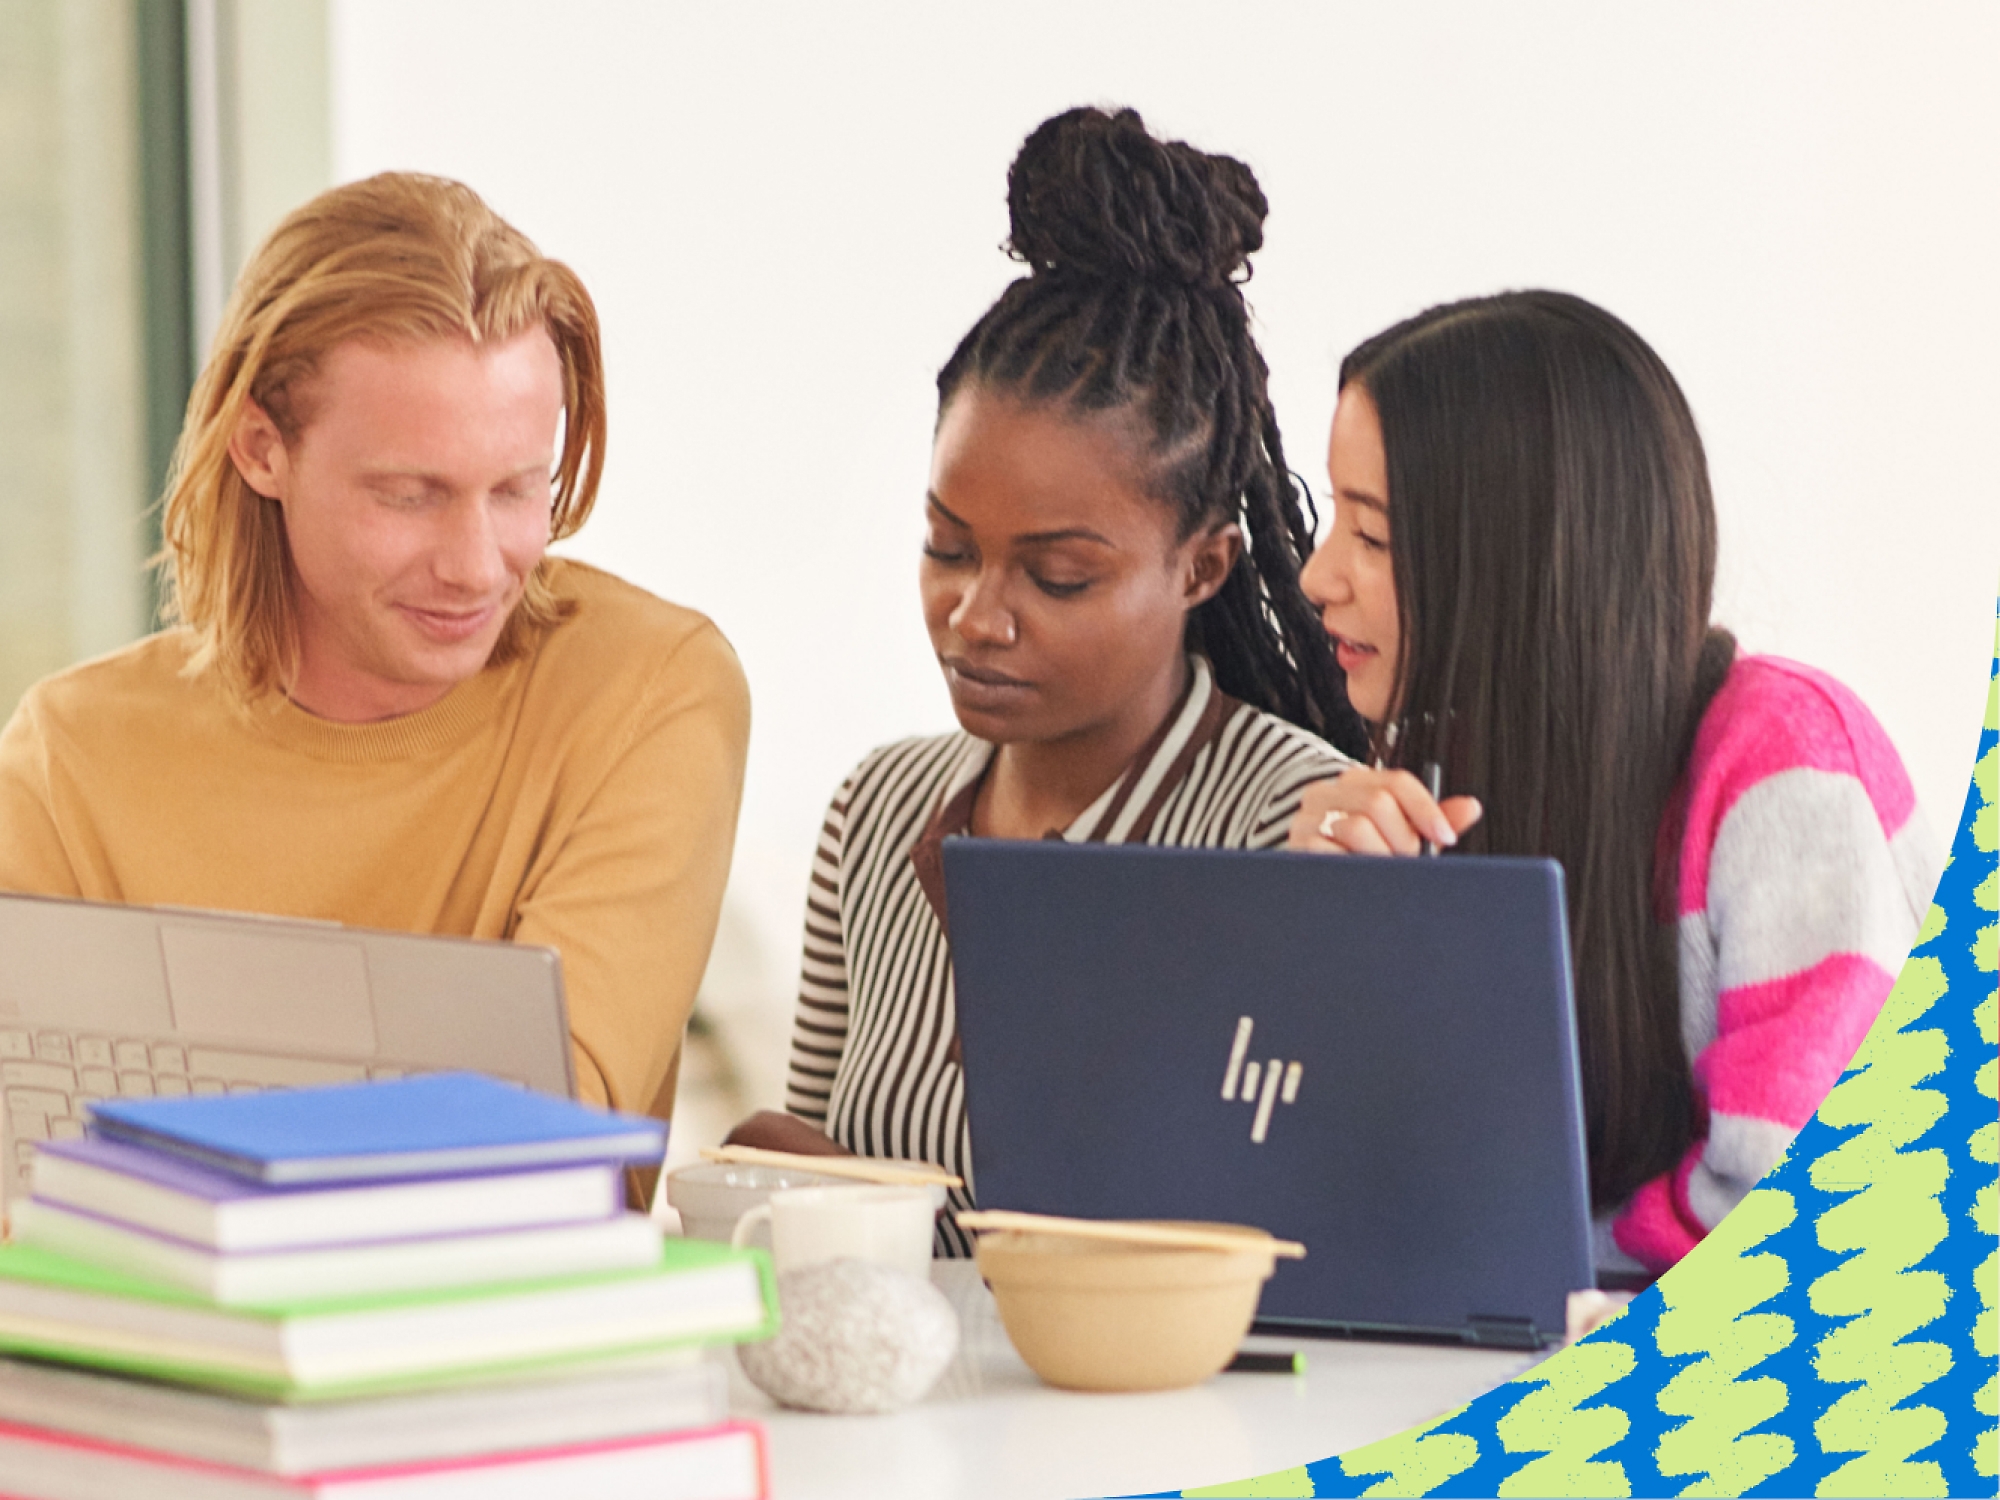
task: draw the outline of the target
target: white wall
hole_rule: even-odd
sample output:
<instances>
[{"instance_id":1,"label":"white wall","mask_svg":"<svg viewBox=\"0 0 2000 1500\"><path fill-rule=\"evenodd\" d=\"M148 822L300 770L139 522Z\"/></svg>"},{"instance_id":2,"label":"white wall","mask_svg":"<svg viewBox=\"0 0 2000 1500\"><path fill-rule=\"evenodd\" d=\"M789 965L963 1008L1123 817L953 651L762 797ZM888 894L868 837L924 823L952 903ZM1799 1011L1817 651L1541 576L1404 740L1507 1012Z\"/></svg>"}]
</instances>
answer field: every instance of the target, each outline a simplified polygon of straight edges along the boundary
<instances>
[{"instance_id":1,"label":"white wall","mask_svg":"<svg viewBox=\"0 0 2000 1500\"><path fill-rule=\"evenodd\" d=\"M568 550L714 615L742 653L756 701L753 753L715 999L762 1015L781 1038L809 852L828 793L870 745L951 722L917 616L914 571L936 365L1016 268L1001 256L1004 169L1023 134L1048 113L1081 101L1132 103L1159 128L1249 160L1275 205L1252 291L1296 468L1317 482L1338 357L1361 337L1431 302L1515 285L1555 285L1605 302L1654 342L1686 387L1709 444L1724 535L1718 614L1751 646L1806 658L1852 683L1890 728L1936 826L1956 822L1984 699L2000 553L2000 272L2000 8L1987 4L1678 3L1096 4L664 6L483 0L331 0L336 178L396 167L457 175L584 277L602 306L612 387L608 482L596 518Z\"/></svg>"}]
</instances>

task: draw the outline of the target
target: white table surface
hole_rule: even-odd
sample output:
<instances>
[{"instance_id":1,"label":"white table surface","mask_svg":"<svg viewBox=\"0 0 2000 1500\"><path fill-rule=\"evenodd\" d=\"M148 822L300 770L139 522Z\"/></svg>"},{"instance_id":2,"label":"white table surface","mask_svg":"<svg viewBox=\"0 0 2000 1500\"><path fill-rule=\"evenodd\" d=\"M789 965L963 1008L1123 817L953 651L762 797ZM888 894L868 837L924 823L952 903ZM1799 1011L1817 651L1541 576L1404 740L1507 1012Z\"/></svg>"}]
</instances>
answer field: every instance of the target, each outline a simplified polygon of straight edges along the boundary
<instances>
[{"instance_id":1,"label":"white table surface","mask_svg":"<svg viewBox=\"0 0 2000 1500\"><path fill-rule=\"evenodd\" d=\"M932 1275L959 1313L962 1343L953 1365L925 1401L896 1414L866 1416L813 1414L780 1409L744 1378L729 1352L732 1414L758 1419L769 1432L773 1500L1042 1500L1071 1500L1218 1484L1320 1460L1443 1414L1527 1368L1539 1357L1521 1352L1331 1339L1250 1338L1245 1347L1304 1350L1308 1366L1304 1375L1222 1374L1193 1389L1145 1394L1075 1393L1043 1385L1015 1354L972 1262L939 1260Z\"/></svg>"}]
</instances>

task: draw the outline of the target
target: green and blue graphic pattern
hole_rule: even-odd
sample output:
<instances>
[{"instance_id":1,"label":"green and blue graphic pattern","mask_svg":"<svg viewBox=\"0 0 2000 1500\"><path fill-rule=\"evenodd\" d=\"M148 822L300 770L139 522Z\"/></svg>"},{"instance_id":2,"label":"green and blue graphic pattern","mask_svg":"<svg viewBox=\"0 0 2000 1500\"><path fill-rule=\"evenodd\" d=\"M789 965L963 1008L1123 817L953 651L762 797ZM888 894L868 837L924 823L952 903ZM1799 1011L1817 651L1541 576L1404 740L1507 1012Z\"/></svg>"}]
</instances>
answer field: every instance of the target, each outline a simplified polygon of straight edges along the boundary
<instances>
[{"instance_id":1,"label":"green and blue graphic pattern","mask_svg":"<svg viewBox=\"0 0 2000 1500\"><path fill-rule=\"evenodd\" d=\"M1432 1425L1293 1470L1181 1493L1188 1496L1995 1496L1996 1417L2000 1417L1996 1154L1996 937L2000 937L2000 791L2000 637L1971 786L1932 909L1881 1015L1846 1072L1778 1166L1683 1262L1593 1335Z\"/></svg>"}]
</instances>

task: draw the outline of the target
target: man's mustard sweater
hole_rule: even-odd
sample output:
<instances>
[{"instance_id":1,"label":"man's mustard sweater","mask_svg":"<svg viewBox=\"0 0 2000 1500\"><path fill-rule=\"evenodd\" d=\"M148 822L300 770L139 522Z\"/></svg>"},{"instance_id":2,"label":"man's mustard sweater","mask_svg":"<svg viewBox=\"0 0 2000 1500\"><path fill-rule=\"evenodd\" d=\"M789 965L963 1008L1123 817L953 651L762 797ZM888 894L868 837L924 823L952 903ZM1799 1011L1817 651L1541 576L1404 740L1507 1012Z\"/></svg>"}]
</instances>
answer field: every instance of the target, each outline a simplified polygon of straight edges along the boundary
<instances>
[{"instance_id":1,"label":"man's mustard sweater","mask_svg":"<svg viewBox=\"0 0 2000 1500\"><path fill-rule=\"evenodd\" d=\"M280 695L239 707L211 674L188 678L189 635L170 630L42 681L27 694L0 738L0 889L110 901L273 913L372 927L549 945L561 953L580 1095L624 1109L669 1114L680 1041L713 940L731 854L748 741L748 688L733 652L710 621L591 568L558 560L550 581L576 608L519 659L481 672L420 713L360 726L319 720Z\"/></svg>"}]
</instances>

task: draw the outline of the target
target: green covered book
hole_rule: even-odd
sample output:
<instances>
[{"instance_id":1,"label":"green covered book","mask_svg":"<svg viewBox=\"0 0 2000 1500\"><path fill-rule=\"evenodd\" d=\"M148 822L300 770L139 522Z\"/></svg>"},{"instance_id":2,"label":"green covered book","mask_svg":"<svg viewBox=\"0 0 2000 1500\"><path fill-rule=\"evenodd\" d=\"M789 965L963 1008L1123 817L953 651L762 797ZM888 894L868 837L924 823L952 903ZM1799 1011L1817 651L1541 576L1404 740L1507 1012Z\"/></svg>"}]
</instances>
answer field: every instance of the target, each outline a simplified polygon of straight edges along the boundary
<instances>
[{"instance_id":1,"label":"green covered book","mask_svg":"<svg viewBox=\"0 0 2000 1500\"><path fill-rule=\"evenodd\" d=\"M669 1238L656 1265L643 1269L452 1289L223 1308L196 1296L31 1246L0 1245L0 1350L255 1395L296 1400L355 1396L545 1368L688 1343L757 1339L775 1331L777 1299L768 1255L690 1239Z\"/></svg>"}]
</instances>

